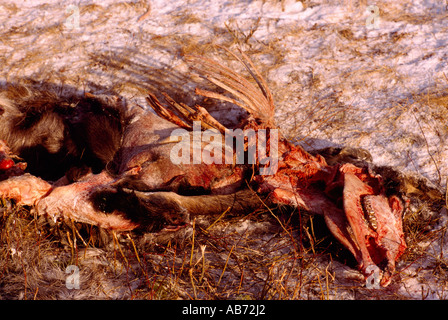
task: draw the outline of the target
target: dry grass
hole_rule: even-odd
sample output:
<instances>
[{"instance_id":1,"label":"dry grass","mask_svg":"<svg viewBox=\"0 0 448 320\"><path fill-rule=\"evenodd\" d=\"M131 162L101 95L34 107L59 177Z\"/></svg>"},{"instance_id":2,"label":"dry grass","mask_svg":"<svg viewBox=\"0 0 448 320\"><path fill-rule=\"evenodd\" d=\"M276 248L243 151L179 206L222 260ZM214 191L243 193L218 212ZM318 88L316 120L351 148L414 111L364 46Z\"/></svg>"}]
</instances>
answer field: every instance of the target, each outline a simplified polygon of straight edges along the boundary
<instances>
[{"instance_id":1,"label":"dry grass","mask_svg":"<svg viewBox=\"0 0 448 320\"><path fill-rule=\"evenodd\" d=\"M285 207L250 213L244 217L225 212L219 216L195 218L190 227L175 234L157 234L115 233L78 223L56 223L33 215L33 210L12 206L7 202L3 202L0 230L0 297L6 299L254 299L408 299L408 295L403 292L402 283L421 275L423 270L431 270L432 277L446 288L447 261L443 254L443 244L447 241L445 224L441 224L444 203L437 192L432 199L428 199L428 190L421 180L410 179L397 189L407 188L413 196L410 207L404 218L404 225L408 249L400 261L396 278L389 288L374 290L366 289L362 275L353 269L356 264L353 258L329 233L322 218L295 211ZM78 266L80 273L80 289L68 289L65 283L72 272L66 273L66 268L71 265ZM428 247L441 248L428 251Z\"/></svg>"}]
</instances>

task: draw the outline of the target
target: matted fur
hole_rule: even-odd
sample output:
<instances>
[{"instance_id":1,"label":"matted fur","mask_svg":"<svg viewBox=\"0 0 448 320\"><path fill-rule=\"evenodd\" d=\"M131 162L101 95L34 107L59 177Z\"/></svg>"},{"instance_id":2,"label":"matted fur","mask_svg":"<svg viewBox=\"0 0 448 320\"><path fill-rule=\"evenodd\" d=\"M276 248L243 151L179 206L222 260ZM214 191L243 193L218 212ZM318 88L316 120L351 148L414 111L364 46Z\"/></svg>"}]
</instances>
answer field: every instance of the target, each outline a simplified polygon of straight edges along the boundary
<instances>
[{"instance_id":1,"label":"matted fur","mask_svg":"<svg viewBox=\"0 0 448 320\"><path fill-rule=\"evenodd\" d=\"M48 180L56 180L64 176L70 168L90 167L95 172L101 171L107 163L111 162L121 143L121 139L126 120L123 107L123 102L117 100L113 103L93 96L78 96L62 97L49 90L37 90L30 87L19 85L10 85L0 95L0 112L2 120L0 124L0 139L4 140L14 154L27 159L29 172Z\"/></svg>"}]
</instances>

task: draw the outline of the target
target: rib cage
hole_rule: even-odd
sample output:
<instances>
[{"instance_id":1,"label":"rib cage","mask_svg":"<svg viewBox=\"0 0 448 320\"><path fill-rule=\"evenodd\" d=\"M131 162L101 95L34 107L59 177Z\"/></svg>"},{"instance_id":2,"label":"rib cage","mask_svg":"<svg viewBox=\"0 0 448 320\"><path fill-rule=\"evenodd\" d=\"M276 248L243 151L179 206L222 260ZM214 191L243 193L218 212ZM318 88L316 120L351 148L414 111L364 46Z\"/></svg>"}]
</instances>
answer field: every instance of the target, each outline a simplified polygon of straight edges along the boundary
<instances>
[{"instance_id":1,"label":"rib cage","mask_svg":"<svg viewBox=\"0 0 448 320\"><path fill-rule=\"evenodd\" d=\"M274 121L274 116L275 108L272 95L265 81L250 59L244 53L240 51L241 57L227 50L225 50L243 64L251 76L257 84L256 86L245 78L237 74L229 68L213 60L202 57L189 55L185 57L192 69L207 80L230 93L234 98L214 92L198 88L194 91L202 96L232 103L242 108L263 127L270 128L275 128ZM191 130L191 125L193 121L200 121L203 129L215 128L222 133L226 132L226 128L210 115L206 109L198 105L193 108L181 103L176 102L166 94L163 94L169 105L168 109L161 104L153 94L149 93L147 100L150 105L159 116L183 128Z\"/></svg>"}]
</instances>

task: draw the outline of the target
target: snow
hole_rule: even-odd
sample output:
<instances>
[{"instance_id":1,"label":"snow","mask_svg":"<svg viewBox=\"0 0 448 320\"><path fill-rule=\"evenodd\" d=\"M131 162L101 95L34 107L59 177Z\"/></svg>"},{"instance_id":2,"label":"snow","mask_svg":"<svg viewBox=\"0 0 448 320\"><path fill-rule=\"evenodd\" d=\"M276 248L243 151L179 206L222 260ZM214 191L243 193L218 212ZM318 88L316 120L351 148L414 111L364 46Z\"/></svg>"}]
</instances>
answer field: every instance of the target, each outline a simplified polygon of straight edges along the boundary
<instances>
[{"instance_id":1,"label":"snow","mask_svg":"<svg viewBox=\"0 0 448 320\"><path fill-rule=\"evenodd\" d=\"M370 151L376 164L393 166L403 171L420 174L442 188L446 187L448 175L448 101L438 99L447 95L448 79L448 13L444 1L377 1L369 12L366 7L372 3L348 0L332 1L259 0L249 1L217 1L195 0L173 1L158 0L146 1L129 0L87 1L0 0L0 76L3 83L28 78L44 82L58 84L96 93L112 91L145 105L144 92L150 90L178 89L182 94L194 88L193 80L185 76L188 69L182 58L184 53L209 54L217 58L215 44L231 48L241 47L247 51L265 76L275 96L277 108L277 122L285 134L310 149L334 145L361 147ZM423 294L416 279L407 290L413 298ZM184 97L187 103L191 97Z\"/></svg>"}]
</instances>

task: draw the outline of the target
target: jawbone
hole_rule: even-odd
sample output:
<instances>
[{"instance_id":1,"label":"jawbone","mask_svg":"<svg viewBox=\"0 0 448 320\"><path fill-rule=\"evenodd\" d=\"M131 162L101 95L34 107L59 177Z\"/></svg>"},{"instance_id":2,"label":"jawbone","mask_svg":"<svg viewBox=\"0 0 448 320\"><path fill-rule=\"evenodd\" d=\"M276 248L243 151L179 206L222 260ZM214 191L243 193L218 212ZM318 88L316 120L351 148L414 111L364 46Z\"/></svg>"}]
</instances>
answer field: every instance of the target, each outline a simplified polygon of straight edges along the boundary
<instances>
[{"instance_id":1,"label":"jawbone","mask_svg":"<svg viewBox=\"0 0 448 320\"><path fill-rule=\"evenodd\" d=\"M343 206L349 232L350 239L355 245L351 249L359 264L360 269L366 277L381 269L383 274L380 284L386 287L391 281L391 277L395 271L395 262L403 253L406 247L402 225L402 215L404 208L400 199L394 196L387 198L383 190L381 178L370 173L361 172L359 168L349 165L345 165L340 168L341 176L343 180Z\"/></svg>"}]
</instances>

